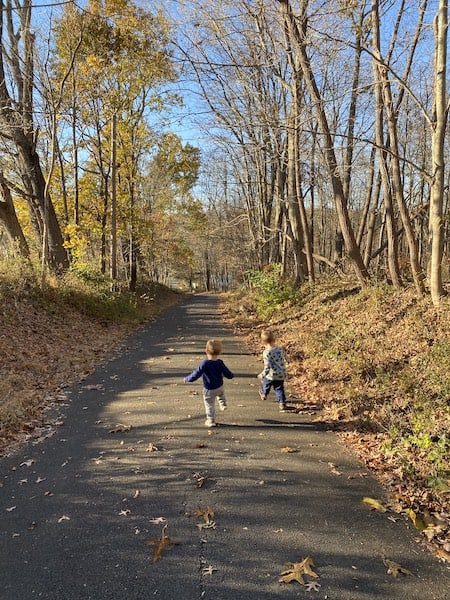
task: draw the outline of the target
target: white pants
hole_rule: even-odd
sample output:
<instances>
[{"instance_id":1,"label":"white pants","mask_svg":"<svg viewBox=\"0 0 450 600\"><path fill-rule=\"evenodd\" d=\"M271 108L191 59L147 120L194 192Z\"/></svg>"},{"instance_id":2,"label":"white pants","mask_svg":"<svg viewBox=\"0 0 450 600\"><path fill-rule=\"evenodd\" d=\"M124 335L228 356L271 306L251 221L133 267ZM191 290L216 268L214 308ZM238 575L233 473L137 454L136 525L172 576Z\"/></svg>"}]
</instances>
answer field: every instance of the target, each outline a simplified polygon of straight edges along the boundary
<instances>
[{"instance_id":1,"label":"white pants","mask_svg":"<svg viewBox=\"0 0 450 600\"><path fill-rule=\"evenodd\" d=\"M215 404L216 398L219 403L226 405L226 400L224 390L224 385L216 389L210 390L203 388L203 396L205 408L206 416L207 419L215 420Z\"/></svg>"}]
</instances>

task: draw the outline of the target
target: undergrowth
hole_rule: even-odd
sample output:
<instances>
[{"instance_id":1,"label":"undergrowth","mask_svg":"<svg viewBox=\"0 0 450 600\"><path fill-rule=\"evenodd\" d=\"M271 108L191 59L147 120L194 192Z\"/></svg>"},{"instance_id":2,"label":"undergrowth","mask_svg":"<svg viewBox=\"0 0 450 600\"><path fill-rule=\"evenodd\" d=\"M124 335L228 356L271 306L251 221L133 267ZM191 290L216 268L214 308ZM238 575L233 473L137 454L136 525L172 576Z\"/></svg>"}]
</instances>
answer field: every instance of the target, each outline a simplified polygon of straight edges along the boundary
<instances>
[{"instance_id":1,"label":"undergrowth","mask_svg":"<svg viewBox=\"0 0 450 600\"><path fill-rule=\"evenodd\" d=\"M43 277L27 263L17 259L11 259L0 263L0 353L2 360L0 367L0 450L10 442L18 432L31 431L41 419L43 407L58 394L55 390L85 376L113 348L142 322L157 315L161 310L182 299L182 295L157 284L149 283L134 295L125 290L111 291L109 281L99 274L71 271L61 278Z\"/></svg>"},{"instance_id":2,"label":"undergrowth","mask_svg":"<svg viewBox=\"0 0 450 600\"><path fill-rule=\"evenodd\" d=\"M261 303L261 287L255 286L240 291L232 300L228 299L229 313L240 328L249 328L249 336L256 339L258 329L269 326L275 329L287 353L291 378L289 384L302 399L319 404L322 408L322 417L343 430L359 432L360 436L373 434L385 464L396 470L396 477L403 482L408 481L429 494L440 503L450 490L450 301L445 299L440 309L431 306L430 299L418 300L412 290L396 291L389 286L377 285L362 289L329 279L317 284L313 290L308 286L302 287L290 301L275 294ZM267 295L270 291L266 286L263 291Z\"/></svg>"}]
</instances>

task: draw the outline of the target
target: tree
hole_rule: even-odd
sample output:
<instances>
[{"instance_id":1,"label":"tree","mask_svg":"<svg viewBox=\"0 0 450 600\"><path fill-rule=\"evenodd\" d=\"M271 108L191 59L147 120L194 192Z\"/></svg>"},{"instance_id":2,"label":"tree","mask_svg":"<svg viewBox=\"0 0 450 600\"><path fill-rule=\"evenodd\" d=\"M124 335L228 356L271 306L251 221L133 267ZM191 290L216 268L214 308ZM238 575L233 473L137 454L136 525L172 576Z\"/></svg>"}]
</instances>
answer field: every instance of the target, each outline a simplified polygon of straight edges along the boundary
<instances>
[{"instance_id":1,"label":"tree","mask_svg":"<svg viewBox=\"0 0 450 600\"><path fill-rule=\"evenodd\" d=\"M442 272L443 244L443 200L444 194L445 160L444 156L445 134L448 116L448 98L446 90L448 25L448 0L440 0L438 12L435 21L435 37L434 94L432 128L432 148L430 215L429 219L431 239L431 257L430 286L433 303L438 306L443 293Z\"/></svg>"},{"instance_id":2,"label":"tree","mask_svg":"<svg viewBox=\"0 0 450 600\"><path fill-rule=\"evenodd\" d=\"M38 151L38 140L39 132L34 123L34 79L35 73L34 64L35 44L34 35L31 30L31 16L32 4L29 0L13 3L9 0L1 3L0 9L0 138L6 143L12 146L17 155L16 162L17 174L23 187L23 195L27 201L35 233L48 256L49 266L58 273L68 267L68 259L61 230L54 207L47 189Z\"/></svg>"},{"instance_id":3,"label":"tree","mask_svg":"<svg viewBox=\"0 0 450 600\"><path fill-rule=\"evenodd\" d=\"M67 51L68 41L82 35L82 42L75 63L75 78L66 98L66 105L70 109L75 172L78 173L78 149L80 145L90 156L90 168L94 167L99 181L98 189L103 199L100 219L102 228L101 239L101 270L106 272L111 183L111 173L117 172L117 214L119 218L118 229L127 262L127 276L132 289L136 287L138 249L136 239L140 188L145 162L155 143L155 137L149 124L151 113L162 110L174 97L167 93L164 100L159 92L162 86L174 80L176 75L167 49L168 25L161 15L144 10L135 3L112 0L104 2L93 0L88 5L88 11L73 11L73 7L68 7L58 25L56 32L56 46L58 53L54 62L54 79L58 82L69 58ZM114 118L117 124L117 165L111 165L111 122ZM89 215L80 215L77 177L74 192L74 212L78 225ZM75 122L80 136L75 140L74 130Z\"/></svg>"},{"instance_id":4,"label":"tree","mask_svg":"<svg viewBox=\"0 0 450 600\"><path fill-rule=\"evenodd\" d=\"M333 143L333 139L324 106L324 102L319 90L307 51L307 43L306 39L308 18L307 17L308 0L301 0L299 15L295 16L289 0L277 0L281 5L281 9L292 39L295 43L300 67L307 87L312 100L318 122L323 138L323 150L331 182L336 210L347 253L359 281L362 285L370 278L359 250L349 216L342 178L339 174L339 167Z\"/></svg>"}]
</instances>

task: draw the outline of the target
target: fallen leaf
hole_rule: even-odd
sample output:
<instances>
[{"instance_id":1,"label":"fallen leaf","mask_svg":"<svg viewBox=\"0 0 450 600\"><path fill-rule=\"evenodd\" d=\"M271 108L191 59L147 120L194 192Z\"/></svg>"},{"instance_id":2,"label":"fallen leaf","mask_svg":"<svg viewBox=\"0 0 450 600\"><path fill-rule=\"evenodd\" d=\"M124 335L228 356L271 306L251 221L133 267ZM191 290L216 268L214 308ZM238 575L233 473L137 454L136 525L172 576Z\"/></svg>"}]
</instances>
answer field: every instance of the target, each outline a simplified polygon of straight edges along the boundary
<instances>
[{"instance_id":1,"label":"fallen leaf","mask_svg":"<svg viewBox=\"0 0 450 600\"><path fill-rule=\"evenodd\" d=\"M211 575L212 575L214 571L216 571L218 570L211 565L207 566L202 569L202 573L206 575L206 574Z\"/></svg>"},{"instance_id":2,"label":"fallen leaf","mask_svg":"<svg viewBox=\"0 0 450 600\"><path fill-rule=\"evenodd\" d=\"M209 522L197 524L197 526L199 530L208 529L216 529L216 524L214 521L210 521L212 522Z\"/></svg>"},{"instance_id":3,"label":"fallen leaf","mask_svg":"<svg viewBox=\"0 0 450 600\"><path fill-rule=\"evenodd\" d=\"M295 448L289 447L283 447L279 450L283 453L295 453L299 451Z\"/></svg>"},{"instance_id":4,"label":"fallen leaf","mask_svg":"<svg viewBox=\"0 0 450 600\"><path fill-rule=\"evenodd\" d=\"M147 452L155 452L159 450L159 449L155 444L151 443L149 443L146 449Z\"/></svg>"},{"instance_id":5,"label":"fallen leaf","mask_svg":"<svg viewBox=\"0 0 450 600\"><path fill-rule=\"evenodd\" d=\"M311 581L306 584L306 591L310 592L313 591L319 592L320 590L321 584L316 581Z\"/></svg>"},{"instance_id":6,"label":"fallen leaf","mask_svg":"<svg viewBox=\"0 0 450 600\"><path fill-rule=\"evenodd\" d=\"M161 559L163 552L172 545L177 545L177 542L174 542L170 537L166 535L166 532L168 525L167 523L162 529L161 535L160 539L153 540L149 540L145 542L148 545L155 545L157 546L153 554L153 563L154 563Z\"/></svg>"},{"instance_id":7,"label":"fallen leaf","mask_svg":"<svg viewBox=\"0 0 450 600\"><path fill-rule=\"evenodd\" d=\"M17 506L13 506L5 509L7 512L11 512L17 508Z\"/></svg>"},{"instance_id":8,"label":"fallen leaf","mask_svg":"<svg viewBox=\"0 0 450 600\"><path fill-rule=\"evenodd\" d=\"M132 513L131 512L129 509L123 509L119 511L118 515L121 516L127 516Z\"/></svg>"},{"instance_id":9,"label":"fallen leaf","mask_svg":"<svg viewBox=\"0 0 450 600\"><path fill-rule=\"evenodd\" d=\"M70 517L69 517L65 515L63 515L63 516L59 518L57 522L60 523L64 521L66 521L70 520Z\"/></svg>"},{"instance_id":10,"label":"fallen leaf","mask_svg":"<svg viewBox=\"0 0 450 600\"><path fill-rule=\"evenodd\" d=\"M46 480L46 478L43 478L39 477L37 478L35 483L38 484Z\"/></svg>"},{"instance_id":11,"label":"fallen leaf","mask_svg":"<svg viewBox=\"0 0 450 600\"><path fill-rule=\"evenodd\" d=\"M402 567L397 563L389 559L383 559L384 564L387 568L387 573L393 576L393 577L397 577L401 574L405 575L409 575L413 576L412 572Z\"/></svg>"},{"instance_id":12,"label":"fallen leaf","mask_svg":"<svg viewBox=\"0 0 450 600\"><path fill-rule=\"evenodd\" d=\"M449 552L442 548L437 548L436 553L436 555L439 559L450 563L450 552Z\"/></svg>"},{"instance_id":13,"label":"fallen leaf","mask_svg":"<svg viewBox=\"0 0 450 600\"><path fill-rule=\"evenodd\" d=\"M132 429L132 425L117 424L114 428L109 431L109 433L113 433L126 432L131 430Z\"/></svg>"},{"instance_id":14,"label":"fallen leaf","mask_svg":"<svg viewBox=\"0 0 450 600\"><path fill-rule=\"evenodd\" d=\"M156 517L150 520L150 523L157 524L161 524L166 522L167 520L165 517L161 516L160 517Z\"/></svg>"},{"instance_id":15,"label":"fallen leaf","mask_svg":"<svg viewBox=\"0 0 450 600\"><path fill-rule=\"evenodd\" d=\"M205 484L208 479L208 477L203 475L202 474L197 472L198 473L193 473L192 477L196 480L196 484L198 488L201 488Z\"/></svg>"},{"instance_id":16,"label":"fallen leaf","mask_svg":"<svg viewBox=\"0 0 450 600\"><path fill-rule=\"evenodd\" d=\"M328 465L330 468L331 469L331 473L337 476L339 476L343 474L337 469L336 465L333 464L335 463L329 462Z\"/></svg>"},{"instance_id":17,"label":"fallen leaf","mask_svg":"<svg viewBox=\"0 0 450 600\"><path fill-rule=\"evenodd\" d=\"M371 510L375 510L383 513L387 512L387 509L379 500L368 497L364 497L363 499L363 503L367 504L371 509Z\"/></svg>"},{"instance_id":18,"label":"fallen leaf","mask_svg":"<svg viewBox=\"0 0 450 600\"><path fill-rule=\"evenodd\" d=\"M32 459L30 459L25 461L20 464L21 467L24 466L30 467L35 461Z\"/></svg>"},{"instance_id":19,"label":"fallen leaf","mask_svg":"<svg viewBox=\"0 0 450 600\"><path fill-rule=\"evenodd\" d=\"M301 584L305 586L305 581L303 578L304 574L314 578L319 578L318 574L313 571L314 563L311 557L308 556L300 562L296 563L290 563L292 562L285 563L289 568L281 573L278 581L282 583L290 583L296 581Z\"/></svg>"},{"instance_id":20,"label":"fallen leaf","mask_svg":"<svg viewBox=\"0 0 450 600\"><path fill-rule=\"evenodd\" d=\"M133 499L135 499L139 497L141 492L139 491L141 490L135 490L134 494L133 495Z\"/></svg>"},{"instance_id":21,"label":"fallen leaf","mask_svg":"<svg viewBox=\"0 0 450 600\"><path fill-rule=\"evenodd\" d=\"M194 512L195 516L199 517L203 517L206 523L213 521L214 517L214 513L213 509L209 506L205 509L200 509L200 508Z\"/></svg>"},{"instance_id":22,"label":"fallen leaf","mask_svg":"<svg viewBox=\"0 0 450 600\"><path fill-rule=\"evenodd\" d=\"M427 525L423 519L416 512L409 508L405 508L404 511L410 518L416 528L417 529L422 532L423 531L427 529Z\"/></svg>"}]
</instances>

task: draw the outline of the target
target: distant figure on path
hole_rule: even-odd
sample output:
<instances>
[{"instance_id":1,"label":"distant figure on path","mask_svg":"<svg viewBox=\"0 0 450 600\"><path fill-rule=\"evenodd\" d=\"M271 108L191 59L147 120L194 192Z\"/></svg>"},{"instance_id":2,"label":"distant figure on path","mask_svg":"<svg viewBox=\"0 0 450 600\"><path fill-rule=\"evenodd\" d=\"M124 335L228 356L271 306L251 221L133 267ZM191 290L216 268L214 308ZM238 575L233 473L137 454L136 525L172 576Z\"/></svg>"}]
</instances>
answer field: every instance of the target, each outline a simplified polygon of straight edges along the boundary
<instances>
[{"instance_id":1,"label":"distant figure on path","mask_svg":"<svg viewBox=\"0 0 450 600\"><path fill-rule=\"evenodd\" d=\"M257 377L262 381L262 386L259 393L262 401L266 399L272 387L274 389L279 406L279 409L282 413L286 408L286 399L284 387L284 382L287 376L283 349L275 345L275 334L271 331L266 330L261 333L261 339L264 345L263 357L264 369Z\"/></svg>"},{"instance_id":2,"label":"distant figure on path","mask_svg":"<svg viewBox=\"0 0 450 600\"><path fill-rule=\"evenodd\" d=\"M206 415L205 427L213 427L216 425L215 418L215 400L217 399L221 411L226 410L227 406L223 383L223 377L231 379L235 376L219 357L222 352L222 342L218 340L207 340L205 352L206 350L207 359L203 360L197 368L184 378L185 383L193 382L202 377L203 379L203 397Z\"/></svg>"}]
</instances>

